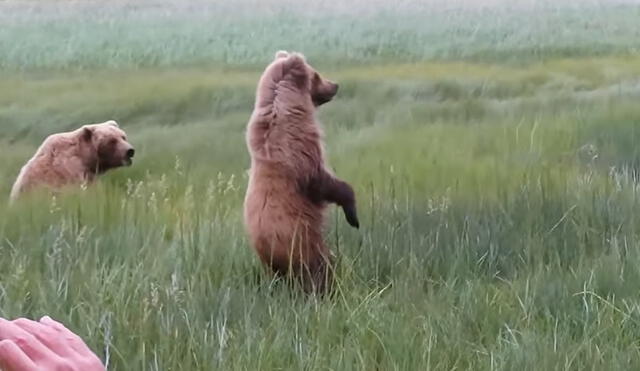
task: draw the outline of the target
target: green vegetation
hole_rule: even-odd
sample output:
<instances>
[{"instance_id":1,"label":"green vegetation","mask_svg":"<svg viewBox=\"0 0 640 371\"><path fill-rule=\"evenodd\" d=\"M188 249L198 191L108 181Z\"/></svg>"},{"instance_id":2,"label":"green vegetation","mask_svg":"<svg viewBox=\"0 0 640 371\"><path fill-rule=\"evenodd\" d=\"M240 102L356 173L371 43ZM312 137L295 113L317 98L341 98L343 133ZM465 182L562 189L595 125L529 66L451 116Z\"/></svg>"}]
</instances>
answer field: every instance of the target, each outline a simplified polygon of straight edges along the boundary
<instances>
[{"instance_id":1,"label":"green vegetation","mask_svg":"<svg viewBox=\"0 0 640 371\"><path fill-rule=\"evenodd\" d=\"M467 0L441 7L432 2L408 1L394 8L357 1L348 7L334 0L303 6L294 1L262 2L246 0L225 4L166 2L148 3L0 2L0 197L7 197L17 172L47 134L113 118L125 128L138 153L133 167L111 172L94 187L57 196L36 194L11 207L0 201L0 317L52 315L79 333L113 370L542 370L630 370L640 368L640 175L640 99L639 6L628 2L544 2L518 6L497 0L484 7ZM340 213L332 209L327 239L338 256L339 288L333 298L309 298L269 279L246 242L241 218L248 160L243 137L257 79L277 48L306 52L312 65L341 84L339 97L320 111L332 168L357 188L362 230L350 230Z\"/></svg>"},{"instance_id":2,"label":"green vegetation","mask_svg":"<svg viewBox=\"0 0 640 371\"><path fill-rule=\"evenodd\" d=\"M540 60L549 57L589 56L640 51L640 32L637 26L640 11L635 0L522 0L518 1L498 0L411 0L387 2L383 1L355 0L344 3L334 0L308 2L292 0L184 1L177 0L135 1L87 2L71 5L66 2L49 0L42 2L16 1L0 3L0 51L0 67L14 70L51 68L77 70L97 67L116 68L213 64L260 66L278 49L303 50L309 58L325 63L341 64L348 63L364 64L431 59L465 59L496 62Z\"/></svg>"}]
</instances>

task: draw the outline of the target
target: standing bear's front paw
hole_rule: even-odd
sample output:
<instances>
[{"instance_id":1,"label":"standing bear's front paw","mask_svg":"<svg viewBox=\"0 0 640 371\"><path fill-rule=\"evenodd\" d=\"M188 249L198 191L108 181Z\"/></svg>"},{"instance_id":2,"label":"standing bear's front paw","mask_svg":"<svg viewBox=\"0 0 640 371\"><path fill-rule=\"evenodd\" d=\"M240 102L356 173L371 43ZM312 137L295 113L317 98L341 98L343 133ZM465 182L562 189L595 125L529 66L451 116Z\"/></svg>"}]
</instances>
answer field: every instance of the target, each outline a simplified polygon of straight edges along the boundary
<instances>
[{"instance_id":1,"label":"standing bear's front paw","mask_svg":"<svg viewBox=\"0 0 640 371\"><path fill-rule=\"evenodd\" d=\"M347 221L351 226L357 229L359 229L360 223L359 225L359 220L357 214L355 203L342 207Z\"/></svg>"}]
</instances>

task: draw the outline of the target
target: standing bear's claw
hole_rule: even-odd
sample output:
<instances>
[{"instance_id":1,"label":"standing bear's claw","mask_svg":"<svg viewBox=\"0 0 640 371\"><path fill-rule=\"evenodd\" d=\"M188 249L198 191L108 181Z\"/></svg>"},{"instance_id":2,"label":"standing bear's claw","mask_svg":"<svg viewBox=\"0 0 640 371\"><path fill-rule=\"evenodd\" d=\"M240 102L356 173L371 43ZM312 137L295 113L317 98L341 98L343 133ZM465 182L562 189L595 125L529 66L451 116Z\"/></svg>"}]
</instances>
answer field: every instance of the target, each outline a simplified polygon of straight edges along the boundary
<instances>
[{"instance_id":1,"label":"standing bear's claw","mask_svg":"<svg viewBox=\"0 0 640 371\"><path fill-rule=\"evenodd\" d=\"M359 229L360 226L356 210L355 205L352 205L347 207L343 207L344 214L347 221L351 226L357 229Z\"/></svg>"}]
</instances>

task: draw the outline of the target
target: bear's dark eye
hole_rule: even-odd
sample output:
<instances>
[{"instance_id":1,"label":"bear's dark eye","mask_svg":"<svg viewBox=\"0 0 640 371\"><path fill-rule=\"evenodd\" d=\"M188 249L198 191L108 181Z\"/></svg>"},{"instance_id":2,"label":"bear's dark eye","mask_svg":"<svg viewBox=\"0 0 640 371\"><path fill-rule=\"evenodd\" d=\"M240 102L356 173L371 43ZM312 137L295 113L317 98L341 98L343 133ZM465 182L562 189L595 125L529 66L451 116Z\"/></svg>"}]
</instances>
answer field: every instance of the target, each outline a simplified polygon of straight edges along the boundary
<instances>
[{"instance_id":1,"label":"bear's dark eye","mask_svg":"<svg viewBox=\"0 0 640 371\"><path fill-rule=\"evenodd\" d=\"M126 136L122 136L122 140L126 141L126 139L127 141Z\"/></svg>"}]
</instances>

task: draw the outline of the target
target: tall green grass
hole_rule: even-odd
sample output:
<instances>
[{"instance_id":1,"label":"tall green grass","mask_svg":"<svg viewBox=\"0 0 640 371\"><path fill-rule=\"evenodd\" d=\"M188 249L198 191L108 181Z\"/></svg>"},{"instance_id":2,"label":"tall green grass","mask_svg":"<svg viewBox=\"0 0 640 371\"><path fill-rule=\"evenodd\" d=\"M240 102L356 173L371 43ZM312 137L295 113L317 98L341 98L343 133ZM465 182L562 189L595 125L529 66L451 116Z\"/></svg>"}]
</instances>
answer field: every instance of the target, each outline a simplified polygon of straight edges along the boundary
<instances>
[{"instance_id":1,"label":"tall green grass","mask_svg":"<svg viewBox=\"0 0 640 371\"><path fill-rule=\"evenodd\" d=\"M357 3L348 8L329 1L267 13L264 3L245 3L257 9L200 3L192 8L181 3L133 4L56 3L1 3L0 19L10 25L0 40L29 19L38 21L24 33L26 41L47 27L88 27L83 23L54 23L83 14L122 30L118 37L102 29L76 35L79 40L113 39L98 50L72 40L66 52L49 50L37 40L20 48L0 42L3 70L0 77L0 197L6 197L19 169L47 134L110 118L118 120L138 150L134 167L113 171L87 190L68 190L58 195L34 194L11 207L0 201L0 317L49 315L68 324L115 370L516 370L631 370L639 367L640 305L640 250L638 165L640 161L639 57L633 53L635 28L628 23L638 8L627 4L582 3L479 6L460 2L468 10L437 21L448 31L481 14L476 45L457 55L455 42L442 41L451 61L430 61L430 51L417 56L403 49L436 26L423 25L403 34L424 13L434 9L449 15L447 6L407 1L394 9ZM351 27L356 31L343 39L345 48L317 43L305 50L313 64L342 86L337 99L320 109L331 167L356 188L362 228L356 232L347 226L340 211L331 209L326 239L337 256L337 290L332 298L307 297L266 275L246 241L241 216L249 162L243 138L260 69L273 55L275 34L296 47L296 38L317 33L319 42ZM151 49L166 42L165 33L183 33L187 15L198 14L179 48L198 44L209 31L195 32L199 21L214 19L223 25L235 18L218 16L219 8L265 25L280 19L276 33L256 36L256 44L229 44L229 56L246 54L247 59L198 59L209 54L186 54L169 48L165 59L153 59L128 38L139 37ZM397 56L361 53L358 32L365 30L372 43L386 44L390 29L399 31ZM515 45L496 43L505 24L520 24L529 35ZM556 55L539 41L561 47L567 40L585 52ZM291 14L303 13L306 29L289 38ZM614 29L615 35L598 41L587 36ZM513 12L521 18L496 20L488 15ZM337 28L322 29L313 21L321 16ZM494 59L473 60L483 46ZM501 63L500 55L516 57L521 63ZM126 33L153 24L164 28ZM538 28L532 27L534 19L550 21ZM238 32L249 29L248 23L237 22ZM121 53L107 56L110 46ZM380 23L364 22L375 16Z\"/></svg>"}]
</instances>

